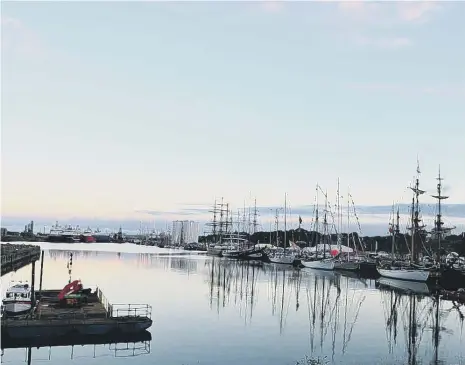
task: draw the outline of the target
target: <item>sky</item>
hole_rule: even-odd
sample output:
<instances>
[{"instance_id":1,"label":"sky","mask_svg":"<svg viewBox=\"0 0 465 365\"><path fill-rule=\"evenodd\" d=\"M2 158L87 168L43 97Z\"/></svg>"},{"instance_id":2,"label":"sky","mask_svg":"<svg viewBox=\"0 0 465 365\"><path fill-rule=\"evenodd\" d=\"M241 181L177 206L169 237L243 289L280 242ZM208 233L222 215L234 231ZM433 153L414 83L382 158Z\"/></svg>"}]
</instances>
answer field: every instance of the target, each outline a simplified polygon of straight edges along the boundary
<instances>
[{"instance_id":1,"label":"sky","mask_svg":"<svg viewBox=\"0 0 465 365\"><path fill-rule=\"evenodd\" d=\"M2 218L39 219L50 221L73 218L148 221L159 218L149 212L176 212L163 219L180 218L185 207L210 205L220 196L237 208L256 197L258 206L269 207L283 205L285 192L290 206L310 205L314 202L316 183L335 196L339 177L343 193L349 189L357 205L381 206L412 199L407 190L420 160L422 188L434 193L439 164L450 203L465 203L465 154L465 49L462 45L465 32L465 2L69 2L55 2L1 2L2 55ZM433 199L425 195L425 202L432 204Z\"/></svg>"}]
</instances>

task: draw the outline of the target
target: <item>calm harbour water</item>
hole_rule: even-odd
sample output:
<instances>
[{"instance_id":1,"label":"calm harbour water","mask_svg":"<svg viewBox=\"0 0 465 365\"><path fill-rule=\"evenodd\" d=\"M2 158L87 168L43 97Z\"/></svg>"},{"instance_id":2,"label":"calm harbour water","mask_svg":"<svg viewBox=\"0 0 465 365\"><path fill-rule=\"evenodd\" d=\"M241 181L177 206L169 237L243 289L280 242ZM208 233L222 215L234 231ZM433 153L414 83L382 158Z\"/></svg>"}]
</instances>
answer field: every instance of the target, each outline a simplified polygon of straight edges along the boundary
<instances>
[{"instance_id":1,"label":"calm harbour water","mask_svg":"<svg viewBox=\"0 0 465 365\"><path fill-rule=\"evenodd\" d=\"M464 306L454 306L452 302L440 301L438 308L433 298L416 295L401 295L395 291L376 288L375 281L349 277L335 273L288 269L281 266L267 265L260 266L204 256L179 254L184 252L124 245L105 245L105 252L100 251L103 245L85 245L41 244L46 249L43 282L44 289L62 288L68 281L67 265L70 249L74 250L72 277L83 281L84 286L99 286L111 303L147 303L151 305L154 323L150 330L153 340L134 344L92 345L31 349L31 364L64 364L87 365L104 363L132 365L153 364L175 365L190 364L258 364L282 365L292 364L306 356L325 358L328 364L465 364ZM27 349L4 349L1 363L15 364L27 363ZM2 295L10 280L30 280L30 266L2 278ZM38 283L39 264L36 279ZM126 251L146 251L137 253Z\"/></svg>"}]
</instances>

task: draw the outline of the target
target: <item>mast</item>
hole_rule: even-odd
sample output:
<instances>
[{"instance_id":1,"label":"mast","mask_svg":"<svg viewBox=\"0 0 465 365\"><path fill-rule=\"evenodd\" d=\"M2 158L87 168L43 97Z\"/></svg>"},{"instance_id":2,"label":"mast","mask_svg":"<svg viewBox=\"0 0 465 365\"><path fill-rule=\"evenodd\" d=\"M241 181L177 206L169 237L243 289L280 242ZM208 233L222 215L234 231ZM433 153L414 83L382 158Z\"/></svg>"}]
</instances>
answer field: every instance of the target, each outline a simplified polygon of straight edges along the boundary
<instances>
[{"instance_id":1,"label":"mast","mask_svg":"<svg viewBox=\"0 0 465 365\"><path fill-rule=\"evenodd\" d=\"M394 208L394 204L393 202L392 211L392 221L390 229L392 237L392 245L391 252L392 260L396 259L395 258L395 250L396 232L395 225Z\"/></svg>"},{"instance_id":2,"label":"mast","mask_svg":"<svg viewBox=\"0 0 465 365\"><path fill-rule=\"evenodd\" d=\"M328 239L327 234L328 234L327 225L327 214L328 204L327 197L327 193L326 191L325 198L325 204L324 223L324 246L323 257L325 260L326 256L326 243Z\"/></svg>"},{"instance_id":3,"label":"mast","mask_svg":"<svg viewBox=\"0 0 465 365\"><path fill-rule=\"evenodd\" d=\"M220 246L222 244L223 228L223 212L224 214L223 208L224 204L223 203L223 198L221 198L220 209L220 213L219 230L219 242Z\"/></svg>"},{"instance_id":4,"label":"mast","mask_svg":"<svg viewBox=\"0 0 465 365\"><path fill-rule=\"evenodd\" d=\"M350 249L350 195L349 190L348 188L347 206L347 245ZM350 255L348 253L347 258L349 262L349 257Z\"/></svg>"},{"instance_id":5,"label":"mast","mask_svg":"<svg viewBox=\"0 0 465 365\"><path fill-rule=\"evenodd\" d=\"M287 218L286 220L287 214L287 195L285 192L284 207L284 243L283 241L284 253L286 249L287 229Z\"/></svg>"},{"instance_id":6,"label":"mast","mask_svg":"<svg viewBox=\"0 0 465 365\"><path fill-rule=\"evenodd\" d=\"M342 211L340 208L340 184L339 179L338 177L337 184L337 215L338 219L337 226L338 224L337 233L337 241L339 248L340 253L342 250L341 246L342 244Z\"/></svg>"},{"instance_id":7,"label":"mast","mask_svg":"<svg viewBox=\"0 0 465 365\"><path fill-rule=\"evenodd\" d=\"M257 229L257 212L256 197L254 200L254 206L253 223L253 232L251 233L255 234Z\"/></svg>"},{"instance_id":8,"label":"mast","mask_svg":"<svg viewBox=\"0 0 465 365\"><path fill-rule=\"evenodd\" d=\"M419 200L419 196L425 193L426 191L419 189L419 181L420 171L419 162L417 158L417 174L414 187L410 187L414 194L412 198L411 216L412 222L411 252L411 261L417 262L418 253L415 249L415 236L421 232L425 226L424 225L420 226L421 219L419 215L420 211Z\"/></svg>"},{"instance_id":9,"label":"mast","mask_svg":"<svg viewBox=\"0 0 465 365\"><path fill-rule=\"evenodd\" d=\"M279 222L278 209L276 209L275 217L276 231L276 245L278 248L279 244Z\"/></svg>"},{"instance_id":10,"label":"mast","mask_svg":"<svg viewBox=\"0 0 465 365\"><path fill-rule=\"evenodd\" d=\"M443 227L444 223L442 219L441 201L450 198L447 196L442 196L442 182L443 178L441 176L440 165L439 167L438 176L436 179L438 180L437 189L437 195L432 195L432 197L438 200L438 213L434 223L436 227L432 230L438 238L438 255L441 256L441 244L442 234L450 231L456 227L448 228Z\"/></svg>"},{"instance_id":11,"label":"mast","mask_svg":"<svg viewBox=\"0 0 465 365\"><path fill-rule=\"evenodd\" d=\"M318 199L319 191L319 187L317 183L316 188L316 201L315 220L315 236L316 240L315 244L316 252L315 250L316 256L316 258L318 258L318 254L319 234L319 214L318 203L319 203Z\"/></svg>"}]
</instances>

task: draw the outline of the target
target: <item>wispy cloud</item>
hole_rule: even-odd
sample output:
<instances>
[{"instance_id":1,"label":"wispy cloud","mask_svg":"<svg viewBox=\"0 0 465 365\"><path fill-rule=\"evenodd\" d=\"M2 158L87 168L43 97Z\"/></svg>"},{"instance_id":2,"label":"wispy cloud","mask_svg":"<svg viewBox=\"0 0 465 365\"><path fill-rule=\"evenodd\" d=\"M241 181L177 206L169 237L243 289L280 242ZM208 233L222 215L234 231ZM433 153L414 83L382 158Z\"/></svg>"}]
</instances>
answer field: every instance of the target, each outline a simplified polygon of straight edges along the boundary
<instances>
[{"instance_id":1,"label":"wispy cloud","mask_svg":"<svg viewBox=\"0 0 465 365\"><path fill-rule=\"evenodd\" d=\"M337 11L343 16L357 22L374 25L391 26L401 23L423 23L429 21L432 17L441 7L438 3L429 1L399 1L385 2L363 1L341 1L337 3Z\"/></svg>"},{"instance_id":2,"label":"wispy cloud","mask_svg":"<svg viewBox=\"0 0 465 365\"><path fill-rule=\"evenodd\" d=\"M285 1L262 1L258 4L260 4L261 9L267 12L273 13L277 13L283 10L284 10L285 4L286 6Z\"/></svg>"},{"instance_id":3,"label":"wispy cloud","mask_svg":"<svg viewBox=\"0 0 465 365\"><path fill-rule=\"evenodd\" d=\"M409 2L405 1L406 2L397 2L397 12L399 19L408 22L426 22L430 20L434 13L435 13L441 9L440 4L436 2L430 1Z\"/></svg>"},{"instance_id":4,"label":"wispy cloud","mask_svg":"<svg viewBox=\"0 0 465 365\"><path fill-rule=\"evenodd\" d=\"M392 50L404 48L413 45L415 40L405 34L409 26L426 23L432 19L435 13L442 8L438 3L432 2L410 2L404 1L382 2L360 1L342 1L337 3L336 8L336 17L339 23L338 25L343 28L343 36L356 44L360 46L368 46L385 50Z\"/></svg>"},{"instance_id":5,"label":"wispy cloud","mask_svg":"<svg viewBox=\"0 0 465 365\"><path fill-rule=\"evenodd\" d=\"M19 55L36 58L44 55L44 46L37 34L24 24L21 20L2 14L1 18L1 26L2 36L1 45L3 56L15 55Z\"/></svg>"},{"instance_id":6,"label":"wispy cloud","mask_svg":"<svg viewBox=\"0 0 465 365\"><path fill-rule=\"evenodd\" d=\"M454 85L429 86L431 85L415 86L396 83L378 83L374 82L372 83L351 83L346 86L350 89L355 90L375 91L382 92L388 92L406 95L421 95L419 94L430 95L445 96L449 97L458 96L465 96L465 86L460 84Z\"/></svg>"},{"instance_id":7,"label":"wispy cloud","mask_svg":"<svg viewBox=\"0 0 465 365\"><path fill-rule=\"evenodd\" d=\"M392 49L403 48L412 45L412 40L408 38L404 37L381 37L359 36L354 36L353 39L355 43L361 46L371 46L382 49Z\"/></svg>"}]
</instances>

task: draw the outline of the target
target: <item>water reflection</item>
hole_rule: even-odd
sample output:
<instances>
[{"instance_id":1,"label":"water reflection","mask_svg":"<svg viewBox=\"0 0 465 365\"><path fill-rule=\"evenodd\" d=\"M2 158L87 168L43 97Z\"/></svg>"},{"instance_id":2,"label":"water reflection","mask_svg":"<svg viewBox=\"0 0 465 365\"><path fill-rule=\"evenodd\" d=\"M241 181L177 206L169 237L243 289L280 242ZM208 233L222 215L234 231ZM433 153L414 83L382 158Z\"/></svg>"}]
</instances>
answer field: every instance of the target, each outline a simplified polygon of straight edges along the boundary
<instances>
[{"instance_id":1,"label":"water reflection","mask_svg":"<svg viewBox=\"0 0 465 365\"><path fill-rule=\"evenodd\" d=\"M132 357L149 354L151 350L151 333L146 331L136 334L122 334L114 336L77 336L66 338L45 339L40 337L29 340L27 344L22 340L2 340L2 363L6 363L10 362L5 354L4 349L15 349L24 351L24 356L18 356L18 354L13 354L16 363L18 358L23 358L25 363L29 365L38 361L54 361L53 352L59 347L66 346L69 359L96 358L108 356L117 357Z\"/></svg>"},{"instance_id":2,"label":"water reflection","mask_svg":"<svg viewBox=\"0 0 465 365\"><path fill-rule=\"evenodd\" d=\"M83 250L79 251L57 250L49 250L48 253L49 257L55 261L58 259L61 260L67 260L72 252L73 256L73 260L77 261L80 259L105 259L134 261L137 267L146 267L161 268L165 270L170 270L183 272L189 274L197 272L197 260L191 258L187 259L184 255L179 255L176 253L164 255L149 253L126 253L116 252L94 251L87 251Z\"/></svg>"},{"instance_id":3,"label":"water reflection","mask_svg":"<svg viewBox=\"0 0 465 365\"><path fill-rule=\"evenodd\" d=\"M244 320L246 324L252 319L255 302L255 295L257 279L260 271L263 267L263 264L259 263L223 259L212 257L211 260L206 260L204 265L208 273L207 282L209 286L209 300L210 310L215 308L218 315L221 309L231 304L239 308L240 315Z\"/></svg>"},{"instance_id":4,"label":"water reflection","mask_svg":"<svg viewBox=\"0 0 465 365\"><path fill-rule=\"evenodd\" d=\"M178 365L185 363L215 364L219 363L228 364L245 363L281 365L290 364L306 355L313 357L327 357L329 363L360 364L420 364L463 363L463 325L465 307L439 298L427 284L368 279L351 274L288 268L283 266L213 257L170 255L161 255L150 253L132 253L72 251L76 265L73 269L76 276L89 283L96 277L96 284L103 285L112 301L135 300L152 304L155 315L154 326L150 329L156 337L159 350L151 353L146 363L158 363ZM53 288L58 287L61 264L65 269L70 251L52 250L47 255L63 262L49 268L45 260L44 286ZM97 345L96 356L114 356L114 347ZM72 355L75 360L78 351L93 357L93 346L76 346ZM33 357L47 358L44 347L39 351L32 349ZM53 352L66 351L66 357L70 358L71 348L61 349L53 348ZM151 281L150 290L136 284ZM222 346L210 346L220 338ZM116 348L118 357L123 345ZM196 336L191 336L191 331L196 331ZM81 365L78 359L72 362Z\"/></svg>"},{"instance_id":5,"label":"water reflection","mask_svg":"<svg viewBox=\"0 0 465 365\"><path fill-rule=\"evenodd\" d=\"M288 316L290 311L298 312L302 302L307 308L309 355L326 354L334 363L336 356L344 356L348 350L361 314L372 309L365 306L367 296L378 292L384 309L386 338L389 352L394 358L405 355L405 364L412 365L418 364L423 360L427 353L431 353L431 364L440 364L439 353L440 342L444 335L454 335L454 331L446 326L446 322L455 324L460 320L462 329L465 310L464 306L440 299L438 295L431 295L432 290L427 284L382 279L377 282L372 279L366 279L353 275L348 276L333 272L291 269L278 265L258 264L213 258L205 262L206 274L206 282L209 286L209 306L219 314L222 309L232 305L240 308L239 313L247 325L251 321L258 300L263 300L264 295L257 295L263 287L262 282L266 285L267 293L266 297L272 317L278 318L279 335L284 335ZM420 359L418 352L421 345L425 350ZM456 318L448 318L453 312Z\"/></svg>"},{"instance_id":6,"label":"water reflection","mask_svg":"<svg viewBox=\"0 0 465 365\"><path fill-rule=\"evenodd\" d=\"M431 289L426 283L413 283L396 280L379 280L379 287L384 308L386 324L386 333L389 353L394 353L394 348L398 343L399 332L403 332L405 353L407 353L407 365L415 365L423 362L418 353L420 345L431 346L433 351L431 364L440 364L445 363L439 359L439 348L442 334L454 335L454 331L446 326L446 323L455 323L460 322L462 330L465 313L465 307L454 302L441 300L438 293L431 295ZM431 332L431 342L423 341L427 332ZM447 318L453 313L455 318Z\"/></svg>"}]
</instances>

